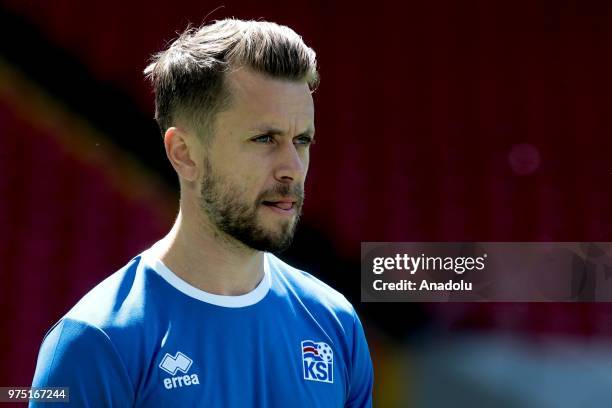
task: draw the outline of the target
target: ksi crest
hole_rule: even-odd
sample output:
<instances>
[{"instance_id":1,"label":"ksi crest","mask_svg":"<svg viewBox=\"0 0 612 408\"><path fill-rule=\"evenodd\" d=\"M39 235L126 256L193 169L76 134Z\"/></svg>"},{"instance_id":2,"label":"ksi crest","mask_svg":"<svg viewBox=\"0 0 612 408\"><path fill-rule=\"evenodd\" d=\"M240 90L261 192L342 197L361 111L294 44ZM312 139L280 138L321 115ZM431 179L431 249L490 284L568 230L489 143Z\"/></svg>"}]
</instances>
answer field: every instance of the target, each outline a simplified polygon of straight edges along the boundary
<instances>
[{"instance_id":1,"label":"ksi crest","mask_svg":"<svg viewBox=\"0 0 612 408\"><path fill-rule=\"evenodd\" d=\"M315 342L311 340L305 340L301 342L303 369L303 375L305 380L318 381L322 382L333 383L333 351L327 343L323 342Z\"/></svg>"}]
</instances>

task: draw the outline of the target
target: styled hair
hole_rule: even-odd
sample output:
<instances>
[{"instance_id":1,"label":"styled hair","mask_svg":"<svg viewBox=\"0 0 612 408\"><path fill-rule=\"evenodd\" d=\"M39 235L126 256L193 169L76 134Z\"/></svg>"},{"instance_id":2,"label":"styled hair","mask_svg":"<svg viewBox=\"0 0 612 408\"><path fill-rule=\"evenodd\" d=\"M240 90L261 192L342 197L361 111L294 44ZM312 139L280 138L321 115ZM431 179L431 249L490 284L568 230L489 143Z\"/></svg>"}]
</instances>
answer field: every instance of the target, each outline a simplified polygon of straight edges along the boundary
<instances>
[{"instance_id":1,"label":"styled hair","mask_svg":"<svg viewBox=\"0 0 612 408\"><path fill-rule=\"evenodd\" d=\"M227 108L231 102L231 95L224 79L227 71L243 67L247 67L255 71L276 78L307 82L312 91L318 84L318 77L315 52L305 44L300 36L288 27L271 22L259 21L247 21L230 18L216 21L197 28L188 28L165 50L154 55L144 72L153 85L155 96L155 118L163 135L168 128L176 124L177 119L184 120L198 131L206 135L214 132L214 121L216 114Z\"/></svg>"}]
</instances>

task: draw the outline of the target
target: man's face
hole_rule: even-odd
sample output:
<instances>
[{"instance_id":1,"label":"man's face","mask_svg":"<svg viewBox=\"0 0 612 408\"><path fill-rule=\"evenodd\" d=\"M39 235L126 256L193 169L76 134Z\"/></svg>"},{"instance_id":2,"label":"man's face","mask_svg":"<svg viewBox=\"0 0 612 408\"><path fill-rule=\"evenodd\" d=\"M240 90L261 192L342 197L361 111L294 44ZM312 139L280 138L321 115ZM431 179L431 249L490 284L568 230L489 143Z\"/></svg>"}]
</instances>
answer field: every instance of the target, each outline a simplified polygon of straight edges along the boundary
<instances>
[{"instance_id":1,"label":"man's face","mask_svg":"<svg viewBox=\"0 0 612 408\"><path fill-rule=\"evenodd\" d=\"M230 108L217 115L215 133L204 153L204 174L201 182L200 199L201 207L213 226L222 233L255 250L274 252L282 251L290 244L301 212L304 196L303 189L309 162L309 149L314 133L314 106L308 85L304 82L297 82L270 78L243 68L227 75L227 84L232 95Z\"/></svg>"}]
</instances>

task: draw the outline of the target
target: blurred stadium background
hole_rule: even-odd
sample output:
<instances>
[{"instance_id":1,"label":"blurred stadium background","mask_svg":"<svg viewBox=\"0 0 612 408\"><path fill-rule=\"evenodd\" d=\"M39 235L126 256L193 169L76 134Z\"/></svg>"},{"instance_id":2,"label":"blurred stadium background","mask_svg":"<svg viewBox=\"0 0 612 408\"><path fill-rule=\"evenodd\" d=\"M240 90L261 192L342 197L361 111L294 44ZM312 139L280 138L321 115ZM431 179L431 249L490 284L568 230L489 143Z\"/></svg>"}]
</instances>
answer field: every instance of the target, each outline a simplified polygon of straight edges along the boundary
<instances>
[{"instance_id":1,"label":"blurred stadium background","mask_svg":"<svg viewBox=\"0 0 612 408\"><path fill-rule=\"evenodd\" d=\"M304 220L293 248L282 257L311 272L346 294L362 315L376 368L375 405L382 407L612 407L612 306L608 304L360 304L359 253L360 241L612 241L612 113L612 3L605 1L532 1L334 2L233 1L228 3L189 0L161 1L0 0L0 362L0 386L29 385L40 343L47 329L89 289L167 232L177 211L177 184L153 119L153 97L141 73L150 54L159 50L190 22L198 25L214 9L208 20L230 16L249 19L261 18L292 26L318 53L322 83L315 95L317 139L309 176Z\"/></svg>"}]
</instances>

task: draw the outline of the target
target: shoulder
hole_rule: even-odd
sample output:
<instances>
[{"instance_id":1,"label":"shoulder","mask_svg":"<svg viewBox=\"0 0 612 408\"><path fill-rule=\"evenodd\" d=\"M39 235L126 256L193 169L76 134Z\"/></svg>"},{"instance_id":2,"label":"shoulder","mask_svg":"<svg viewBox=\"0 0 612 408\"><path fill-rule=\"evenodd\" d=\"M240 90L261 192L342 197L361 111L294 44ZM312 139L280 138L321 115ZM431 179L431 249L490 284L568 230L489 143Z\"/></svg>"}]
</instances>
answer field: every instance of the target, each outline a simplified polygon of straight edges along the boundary
<instances>
[{"instance_id":1,"label":"shoulder","mask_svg":"<svg viewBox=\"0 0 612 408\"><path fill-rule=\"evenodd\" d=\"M37 370L44 368L48 376L52 373L57 376L64 377L69 373L87 366L92 362L100 366L111 364L116 360L117 352L114 346L105 332L99 328L88 323L70 318L64 317L53 326L46 335L39 352L39 362ZM88 355L87 361L83 358ZM41 365L41 361L46 363Z\"/></svg>"},{"instance_id":2,"label":"shoulder","mask_svg":"<svg viewBox=\"0 0 612 408\"><path fill-rule=\"evenodd\" d=\"M130 374L114 345L103 331L85 322L64 317L48 333L43 341L39 353L32 385L36 387L68 387L70 391L70 402L79 406L91 406L91 404L99 404L103 406L122 406L126 404L131 405L135 390L134 379Z\"/></svg>"},{"instance_id":3,"label":"shoulder","mask_svg":"<svg viewBox=\"0 0 612 408\"><path fill-rule=\"evenodd\" d=\"M37 379L56 378L64 380L71 379L84 370L91 375L105 370L115 373L116 377L127 379L124 383L131 384L140 371L142 364L136 356L141 356L147 348L146 321L144 317L147 298L144 266L139 255L122 268L105 279L92 289L47 332L40 349L37 367Z\"/></svg>"},{"instance_id":4,"label":"shoulder","mask_svg":"<svg viewBox=\"0 0 612 408\"><path fill-rule=\"evenodd\" d=\"M112 348L114 354L123 359L128 366L132 366L134 353L139 353L144 345L148 321L145 317L146 309L151 309L148 299L150 295L145 288L151 286L147 281L144 264L139 254L123 267L102 281L81 298L49 332L47 337L54 333L58 335L58 346L84 343L95 340L106 343Z\"/></svg>"},{"instance_id":5,"label":"shoulder","mask_svg":"<svg viewBox=\"0 0 612 408\"><path fill-rule=\"evenodd\" d=\"M67 313L64 318L85 323L103 330L118 326L128 326L133 321L139 319L144 297L142 290L144 283L143 265L140 255L133 259L126 265L102 281L81 298Z\"/></svg>"},{"instance_id":6,"label":"shoulder","mask_svg":"<svg viewBox=\"0 0 612 408\"><path fill-rule=\"evenodd\" d=\"M286 290L306 304L319 310L325 310L335 315L352 321L355 317L355 311L352 305L341 293L311 274L293 267L271 254L266 254L269 264L271 273L281 284Z\"/></svg>"}]
</instances>

